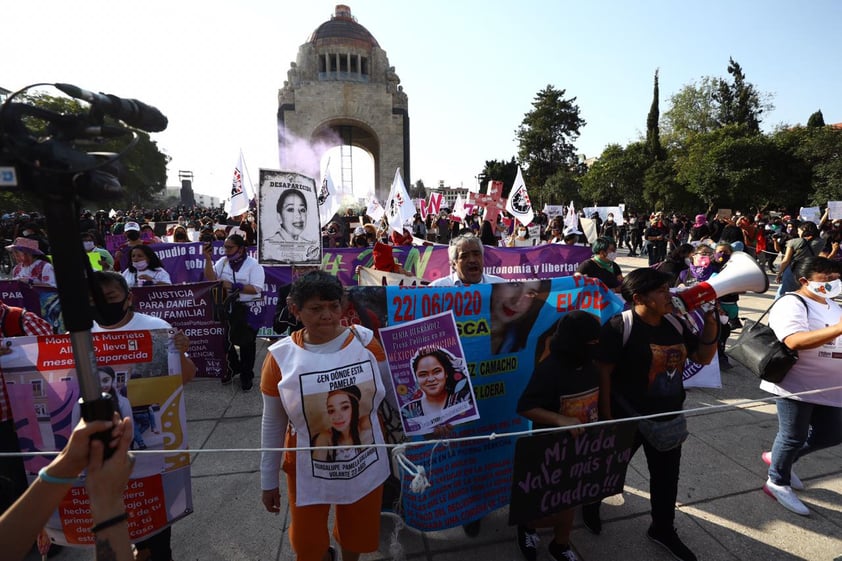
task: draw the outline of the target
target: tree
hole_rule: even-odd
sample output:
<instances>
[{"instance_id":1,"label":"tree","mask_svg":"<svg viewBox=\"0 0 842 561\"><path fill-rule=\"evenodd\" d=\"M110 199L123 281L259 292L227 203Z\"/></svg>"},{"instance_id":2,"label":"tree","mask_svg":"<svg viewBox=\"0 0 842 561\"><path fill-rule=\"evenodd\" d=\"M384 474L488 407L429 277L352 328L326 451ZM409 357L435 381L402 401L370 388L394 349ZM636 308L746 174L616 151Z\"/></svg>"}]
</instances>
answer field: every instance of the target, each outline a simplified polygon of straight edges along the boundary
<instances>
[{"instance_id":1,"label":"tree","mask_svg":"<svg viewBox=\"0 0 842 561\"><path fill-rule=\"evenodd\" d=\"M692 136L685 155L676 160L677 180L692 194L698 197L712 210L720 206L735 208L754 208L762 210L771 206L780 206L792 197L792 188L787 175L790 159L787 154L766 135L750 133L744 125L729 125L709 133Z\"/></svg>"},{"instance_id":2,"label":"tree","mask_svg":"<svg viewBox=\"0 0 842 561\"><path fill-rule=\"evenodd\" d=\"M599 158L582 178L582 187L580 197L584 203L606 205L625 203L628 208L640 209L644 207L643 186L645 173L651 162L645 142L634 142L624 148L618 144L608 145Z\"/></svg>"},{"instance_id":3,"label":"tree","mask_svg":"<svg viewBox=\"0 0 842 561\"><path fill-rule=\"evenodd\" d=\"M543 208L544 205L557 205L566 204L571 201L580 202L581 182L583 176L579 174L577 170L560 169L547 179L543 186L535 187L527 185L528 191L533 202L533 208Z\"/></svg>"},{"instance_id":4,"label":"tree","mask_svg":"<svg viewBox=\"0 0 842 561\"><path fill-rule=\"evenodd\" d=\"M824 127L825 123L822 111L820 109L812 114L810 116L807 122L807 127Z\"/></svg>"},{"instance_id":5,"label":"tree","mask_svg":"<svg viewBox=\"0 0 842 561\"><path fill-rule=\"evenodd\" d=\"M729 64L726 71L733 77L733 82L729 83L720 79L714 92L714 99L718 104L718 121L721 126L734 125L743 125L751 134L758 134L760 130L761 115L765 109L759 94L753 84L746 81L742 68L733 58L729 58Z\"/></svg>"},{"instance_id":6,"label":"tree","mask_svg":"<svg viewBox=\"0 0 842 561\"><path fill-rule=\"evenodd\" d=\"M424 184L423 180L419 179L415 183L410 185L408 192L411 198L416 199L425 199L427 196L427 191Z\"/></svg>"},{"instance_id":7,"label":"tree","mask_svg":"<svg viewBox=\"0 0 842 561\"><path fill-rule=\"evenodd\" d=\"M496 160L492 160L486 161L481 176L484 180L485 185L480 185L480 191L485 192L487 181L496 180L503 182L503 196L508 196L516 177L518 166L517 162L513 156L510 161ZM531 186L527 185L529 191Z\"/></svg>"},{"instance_id":8,"label":"tree","mask_svg":"<svg viewBox=\"0 0 842 561\"><path fill-rule=\"evenodd\" d=\"M842 130L829 127L809 127L798 127L782 128L774 133L773 140L780 146L782 151L794 160L790 164L793 168L793 180L789 187L793 194L793 200L790 207L807 204L816 205L824 205L830 200L842 200Z\"/></svg>"},{"instance_id":9,"label":"tree","mask_svg":"<svg viewBox=\"0 0 842 561\"><path fill-rule=\"evenodd\" d=\"M564 99L565 90L559 90L548 84L544 89L538 92L532 104L533 109L526 114L519 128L515 131L519 146L518 159L524 167L527 185L535 188L543 186L547 179L562 169L572 169L577 163L574 142L579 137L579 131L586 123L579 115L579 107L575 104L576 98Z\"/></svg>"},{"instance_id":10,"label":"tree","mask_svg":"<svg viewBox=\"0 0 842 561\"><path fill-rule=\"evenodd\" d=\"M121 198L125 206L131 203L144 204L165 188L167 176L166 167L171 158L161 152L156 143L146 132L136 130L137 143L119 159L119 165L125 170L121 179L124 194ZM25 95L26 102L64 115L81 115L87 112L80 102L74 99L53 96L40 92ZM94 151L119 153L125 150L128 144L125 138L107 140L97 144ZM107 116L104 120L105 125L114 125L119 124ZM36 130L39 125L36 121L32 130Z\"/></svg>"},{"instance_id":11,"label":"tree","mask_svg":"<svg viewBox=\"0 0 842 561\"><path fill-rule=\"evenodd\" d=\"M656 69L654 77L654 85L653 98L647 118L647 125L646 142L647 152L653 160L661 160L666 156L660 142L659 121L659 83L658 70Z\"/></svg>"},{"instance_id":12,"label":"tree","mask_svg":"<svg viewBox=\"0 0 842 561\"><path fill-rule=\"evenodd\" d=\"M708 76L701 78L699 82L693 82L684 86L676 93L670 97L670 107L665 111L661 120L661 128L668 145L682 145L690 135L706 133L718 128L717 114L718 110L713 94L719 81L715 78Z\"/></svg>"}]
</instances>

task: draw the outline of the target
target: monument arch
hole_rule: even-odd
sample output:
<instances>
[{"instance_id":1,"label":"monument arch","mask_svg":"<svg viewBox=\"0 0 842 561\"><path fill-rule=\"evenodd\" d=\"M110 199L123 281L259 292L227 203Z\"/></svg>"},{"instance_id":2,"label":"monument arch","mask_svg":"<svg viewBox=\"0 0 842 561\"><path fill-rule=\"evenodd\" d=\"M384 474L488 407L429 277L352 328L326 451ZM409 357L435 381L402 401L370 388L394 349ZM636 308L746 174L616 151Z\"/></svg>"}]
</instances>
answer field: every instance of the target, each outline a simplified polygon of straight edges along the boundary
<instances>
[{"instance_id":1,"label":"monument arch","mask_svg":"<svg viewBox=\"0 0 842 561\"><path fill-rule=\"evenodd\" d=\"M297 138L315 143L320 141L328 148L339 145L355 146L367 150L374 162L374 192L382 201L387 197L396 168L400 168L405 183L410 183L409 128L408 100L394 67L390 65L387 55L370 32L356 21L347 5L337 5L333 16L317 28L300 48L295 62L291 62L285 82L278 95L279 152L282 167L294 169L294 163L284 160L290 153L287 132Z\"/></svg>"}]
</instances>

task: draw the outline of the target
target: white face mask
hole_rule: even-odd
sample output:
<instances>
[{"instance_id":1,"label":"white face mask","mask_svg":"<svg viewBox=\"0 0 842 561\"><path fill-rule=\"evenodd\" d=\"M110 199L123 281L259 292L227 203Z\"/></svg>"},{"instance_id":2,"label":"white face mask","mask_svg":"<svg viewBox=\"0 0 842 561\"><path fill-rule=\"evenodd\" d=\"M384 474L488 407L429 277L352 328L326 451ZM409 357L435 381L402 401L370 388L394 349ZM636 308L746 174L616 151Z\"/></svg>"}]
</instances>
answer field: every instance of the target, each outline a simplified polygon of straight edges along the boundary
<instances>
[{"instance_id":1,"label":"white face mask","mask_svg":"<svg viewBox=\"0 0 842 561\"><path fill-rule=\"evenodd\" d=\"M525 236L527 232L526 230L520 229L522 230L518 230L518 234L521 236Z\"/></svg>"},{"instance_id":2,"label":"white face mask","mask_svg":"<svg viewBox=\"0 0 842 561\"><path fill-rule=\"evenodd\" d=\"M94 242L90 241L83 241L83 246L86 252L91 252L94 248Z\"/></svg>"},{"instance_id":3,"label":"white face mask","mask_svg":"<svg viewBox=\"0 0 842 561\"><path fill-rule=\"evenodd\" d=\"M615 252L608 252L606 258L610 261L615 261L617 257L617 253Z\"/></svg>"},{"instance_id":4,"label":"white face mask","mask_svg":"<svg viewBox=\"0 0 842 561\"><path fill-rule=\"evenodd\" d=\"M143 271L147 269L148 265L148 261L147 260L143 260L141 261L137 261L133 263L134 267L139 271Z\"/></svg>"},{"instance_id":5,"label":"white face mask","mask_svg":"<svg viewBox=\"0 0 842 561\"><path fill-rule=\"evenodd\" d=\"M836 278L836 280L824 282L818 281L810 281L807 285L808 290L809 290L818 296L828 299L832 299L842 294L842 280Z\"/></svg>"}]
</instances>

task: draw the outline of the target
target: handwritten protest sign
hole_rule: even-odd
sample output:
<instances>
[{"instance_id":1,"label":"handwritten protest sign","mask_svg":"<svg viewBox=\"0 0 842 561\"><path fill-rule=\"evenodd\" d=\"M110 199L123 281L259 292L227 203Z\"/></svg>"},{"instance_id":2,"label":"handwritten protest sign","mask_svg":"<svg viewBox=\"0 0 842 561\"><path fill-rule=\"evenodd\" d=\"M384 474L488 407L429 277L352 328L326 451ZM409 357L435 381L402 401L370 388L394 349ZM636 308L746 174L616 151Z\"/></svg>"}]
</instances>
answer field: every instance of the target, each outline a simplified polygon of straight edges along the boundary
<instances>
[{"instance_id":1,"label":"handwritten protest sign","mask_svg":"<svg viewBox=\"0 0 842 561\"><path fill-rule=\"evenodd\" d=\"M540 434L517 439L509 509L509 524L524 524L574 507L581 504L593 503L605 497L622 492L637 428L636 423L624 423L615 425L588 428L576 438L569 431Z\"/></svg>"}]
</instances>

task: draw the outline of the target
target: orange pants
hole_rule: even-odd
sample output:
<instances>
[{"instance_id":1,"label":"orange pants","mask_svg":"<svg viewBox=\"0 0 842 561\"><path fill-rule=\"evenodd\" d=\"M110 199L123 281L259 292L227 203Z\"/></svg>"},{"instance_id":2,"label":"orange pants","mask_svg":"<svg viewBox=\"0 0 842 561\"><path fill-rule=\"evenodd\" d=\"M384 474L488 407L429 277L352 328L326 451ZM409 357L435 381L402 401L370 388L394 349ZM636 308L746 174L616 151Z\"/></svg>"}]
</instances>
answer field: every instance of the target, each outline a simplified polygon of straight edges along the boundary
<instances>
[{"instance_id":1,"label":"orange pants","mask_svg":"<svg viewBox=\"0 0 842 561\"><path fill-rule=\"evenodd\" d=\"M351 504L335 505L335 521L333 535L340 547L352 552L363 553L376 551L379 545L380 517L383 489L382 484L366 496ZM328 518L331 504L320 504L297 507L296 502L296 478L294 473L286 473L291 521L288 537L299 561L321 561L330 544L328 529Z\"/></svg>"}]
</instances>

